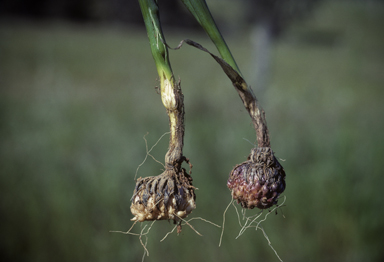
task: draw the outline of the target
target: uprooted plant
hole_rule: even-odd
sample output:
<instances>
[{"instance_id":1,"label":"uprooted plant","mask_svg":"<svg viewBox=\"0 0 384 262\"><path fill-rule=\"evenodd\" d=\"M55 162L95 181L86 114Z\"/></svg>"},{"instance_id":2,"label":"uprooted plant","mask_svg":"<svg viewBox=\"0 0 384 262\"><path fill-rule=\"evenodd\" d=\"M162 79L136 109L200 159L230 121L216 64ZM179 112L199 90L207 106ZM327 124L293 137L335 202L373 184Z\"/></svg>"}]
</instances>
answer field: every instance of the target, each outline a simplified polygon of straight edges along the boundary
<instances>
[{"instance_id":1,"label":"uprooted plant","mask_svg":"<svg viewBox=\"0 0 384 262\"><path fill-rule=\"evenodd\" d=\"M252 149L248 159L244 162L235 166L231 172L227 184L232 193L232 197L240 203L243 208L253 209L255 207L262 209L266 209L271 207L277 203L280 195L285 189L285 171L276 158L271 148L269 134L265 117L265 113L255 96L251 88L244 79L226 43L214 21L214 20L204 0L182 0L209 36L217 48L222 58L216 56L200 45L190 40L184 41L188 44L196 47L208 53L218 62L233 84L252 120L254 128L256 132L258 147Z\"/></svg>"},{"instance_id":2,"label":"uprooted plant","mask_svg":"<svg viewBox=\"0 0 384 262\"><path fill-rule=\"evenodd\" d=\"M161 98L169 117L170 135L169 149L165 157L165 170L161 175L142 178L138 178L134 193L132 197L131 211L134 216L133 221L172 220L180 226L178 230L181 231L181 219L186 217L196 207L195 202L195 195L191 177L182 166L183 161L189 163L189 161L183 154L184 124L184 100L180 85L180 81L176 81L173 74L169 60L168 51L160 23L157 2L148 0L139 0L147 31L152 53L156 66L160 80L160 86Z\"/></svg>"}]
</instances>

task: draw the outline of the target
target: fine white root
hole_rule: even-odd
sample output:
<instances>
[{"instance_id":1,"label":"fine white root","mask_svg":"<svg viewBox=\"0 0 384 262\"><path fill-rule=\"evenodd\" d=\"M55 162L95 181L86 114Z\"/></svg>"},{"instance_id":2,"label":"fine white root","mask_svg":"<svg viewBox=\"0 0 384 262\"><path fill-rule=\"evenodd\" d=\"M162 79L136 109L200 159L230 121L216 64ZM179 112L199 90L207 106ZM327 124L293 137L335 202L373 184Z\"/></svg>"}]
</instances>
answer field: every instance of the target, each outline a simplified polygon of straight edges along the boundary
<instances>
[{"instance_id":1,"label":"fine white root","mask_svg":"<svg viewBox=\"0 0 384 262\"><path fill-rule=\"evenodd\" d=\"M174 215L176 216L187 225L194 231L195 231L196 234L200 236L202 236L202 234L201 234L188 222L189 220L187 221L180 217L175 214ZM181 228L181 224L178 225L178 226L180 225Z\"/></svg>"},{"instance_id":2,"label":"fine white root","mask_svg":"<svg viewBox=\"0 0 384 262\"><path fill-rule=\"evenodd\" d=\"M266 221L267 217L277 209L282 206L285 202L286 200L286 196L284 196L284 198L283 202L279 205L276 206L271 210L266 213L263 219L257 222L257 224L252 226L253 223L261 216L263 212L260 213L255 215L255 217L252 221L252 222L248 224L248 226L246 225L249 220L253 218L254 217L247 217L246 223L244 225L240 231L239 235L236 238L236 239L244 233L246 229L253 227L255 227L255 231L256 230L260 228L261 229L260 225L261 223Z\"/></svg>"},{"instance_id":3,"label":"fine white root","mask_svg":"<svg viewBox=\"0 0 384 262\"><path fill-rule=\"evenodd\" d=\"M177 227L177 226L178 225L174 226L172 230L167 233L160 241L161 242L165 240L169 234L172 234Z\"/></svg>"},{"instance_id":4,"label":"fine white root","mask_svg":"<svg viewBox=\"0 0 384 262\"><path fill-rule=\"evenodd\" d=\"M125 232L123 231L110 231L108 232L115 233L129 234L131 235L140 236L140 234L132 233L130 232L134 226L138 221L135 221L129 230Z\"/></svg>"},{"instance_id":5,"label":"fine white root","mask_svg":"<svg viewBox=\"0 0 384 262\"><path fill-rule=\"evenodd\" d=\"M145 254L147 256L149 256L149 252L147 248L146 249L148 239L147 235L148 235L153 225L156 221L155 219L152 223L151 222L148 228L146 227L149 225L144 225L144 227L143 228L141 223L140 226L142 228L139 234L137 233L132 233L131 231L135 225L138 221L135 221L131 227L128 231L108 231L112 233L116 233L127 234L137 236L139 237L140 244L143 246L144 250L142 261L144 261ZM142 239L143 235L145 238L145 244ZM147 228L146 232L143 231Z\"/></svg>"},{"instance_id":6,"label":"fine white root","mask_svg":"<svg viewBox=\"0 0 384 262\"><path fill-rule=\"evenodd\" d=\"M274 252L278 259L282 262L283 262L283 261L280 257L277 252L273 247L267 235L262 227L259 227L259 229L261 229L265 238L268 242L269 245Z\"/></svg>"},{"instance_id":7,"label":"fine white root","mask_svg":"<svg viewBox=\"0 0 384 262\"><path fill-rule=\"evenodd\" d=\"M144 262L146 253L147 253L147 256L149 256L149 253L147 249L146 248L148 238L146 237L145 243L143 246L143 242L142 244L141 239L140 241L144 248L144 250L141 262Z\"/></svg>"},{"instance_id":8,"label":"fine white root","mask_svg":"<svg viewBox=\"0 0 384 262\"><path fill-rule=\"evenodd\" d=\"M254 223L262 214L262 212L260 212L260 213L256 215L254 219L249 224L248 226L247 223L252 219L251 217L247 217L245 222L240 231L238 235L235 239L237 239L244 233L246 229L250 228L253 222Z\"/></svg>"},{"instance_id":9,"label":"fine white root","mask_svg":"<svg viewBox=\"0 0 384 262\"><path fill-rule=\"evenodd\" d=\"M135 173L134 180L136 180L137 174L139 169L146 161L149 155L152 159L163 166L164 169L165 167L165 165L161 162L156 159L155 158L154 156L149 153L154 149L154 148L160 141L165 135L170 134L170 132L167 132L163 134L152 147L148 150L148 144L146 138L145 138L148 134L148 133L143 136L144 142L145 140L146 151L146 155L143 161L137 168Z\"/></svg>"},{"instance_id":10,"label":"fine white root","mask_svg":"<svg viewBox=\"0 0 384 262\"><path fill-rule=\"evenodd\" d=\"M219 242L219 248L221 245L222 239L224 231L225 225L225 215L231 204L233 204L234 200L233 201L233 197L232 197L230 202L225 210L223 214L223 219L222 230ZM236 210L237 212L237 209Z\"/></svg>"},{"instance_id":11,"label":"fine white root","mask_svg":"<svg viewBox=\"0 0 384 262\"><path fill-rule=\"evenodd\" d=\"M225 215L230 206L233 205L235 209L240 227L240 229L239 233L235 239L237 239L242 235L243 235L248 228L253 228L254 226L255 230L256 230L260 229L262 232L265 239L267 240L268 244L275 254L280 261L282 261L277 252L273 247L271 242L268 237L263 227L260 226L261 223L266 221L269 214L273 212L284 204L286 200L286 196L284 196L284 199L281 204L277 205L271 210L270 210L265 214L264 218L258 221L258 220L262 215L264 211L264 210L252 216L246 216L246 210L243 209L241 212L242 214L242 220L246 220L245 221L243 225L242 222L240 218L240 215L234 200L233 197L223 213L223 219L222 232L220 237L219 246L220 247L222 242L223 232L224 234L225 220Z\"/></svg>"},{"instance_id":12,"label":"fine white root","mask_svg":"<svg viewBox=\"0 0 384 262\"><path fill-rule=\"evenodd\" d=\"M139 220L136 220L129 229L128 231L110 231L108 232L114 233L118 233L136 236L139 238L140 243L144 250L142 261L143 262L146 256L149 256L149 250L147 249L148 235L152 227L157 220L152 221L151 223L143 226L143 223L140 223L140 227L141 229L140 233L135 233L131 232L134 227L138 221ZM174 232L176 228L178 229L182 227L180 226L187 225L198 235L201 236L203 235L197 231L191 224L190 222L193 220L201 220L205 222L220 228L220 226L208 220L204 219L200 217L196 217L186 220L178 216L174 213L173 215L179 218L179 223L173 227L173 229L164 236L160 241L161 242L165 240L168 236Z\"/></svg>"},{"instance_id":13,"label":"fine white root","mask_svg":"<svg viewBox=\"0 0 384 262\"><path fill-rule=\"evenodd\" d=\"M189 222L196 219L201 220L205 222L213 225L220 228L220 226L208 220L204 219L200 217L197 217L191 218L187 220L183 219L184 218L179 217L182 222L182 223L179 224L173 227L173 229L166 234L160 241L161 242L165 240L168 236L168 235L172 234L175 230L177 228L180 226L187 225L194 231L197 235L202 236Z\"/></svg>"},{"instance_id":14,"label":"fine white root","mask_svg":"<svg viewBox=\"0 0 384 262\"><path fill-rule=\"evenodd\" d=\"M147 225L142 229L142 230L139 237L140 242L144 249L144 252L142 262L144 259L146 253L148 257L149 256L149 252L147 248L146 247L148 238L146 238L148 237L144 235L146 239L145 241L145 245L142 241L143 232L145 228ZM150 226L147 232L148 233L151 227Z\"/></svg>"}]
</instances>

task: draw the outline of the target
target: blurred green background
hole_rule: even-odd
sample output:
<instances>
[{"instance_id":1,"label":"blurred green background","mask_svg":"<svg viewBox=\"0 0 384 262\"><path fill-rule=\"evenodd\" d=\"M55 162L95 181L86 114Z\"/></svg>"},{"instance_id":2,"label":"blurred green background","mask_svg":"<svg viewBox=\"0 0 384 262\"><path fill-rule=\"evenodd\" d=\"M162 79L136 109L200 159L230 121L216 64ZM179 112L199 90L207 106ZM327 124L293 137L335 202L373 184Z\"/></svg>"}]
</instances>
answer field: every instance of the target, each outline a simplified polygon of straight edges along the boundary
<instances>
[{"instance_id":1,"label":"blurred green background","mask_svg":"<svg viewBox=\"0 0 384 262\"><path fill-rule=\"evenodd\" d=\"M144 251L138 237L108 232L112 230L128 230L131 226L130 199L135 185L134 176L137 168L146 156L144 134L150 147L168 130L168 118L154 87L159 83L144 27L137 26L73 24L59 21L0 20L0 216L0 253L3 261L141 261ZM324 1L309 16L292 24L272 47L270 80L267 90L254 89L266 112L273 149L282 162L287 174L286 205L275 214L271 214L263 226L279 256L285 261L384 261L384 211L380 191L384 182L382 171L384 155L383 121L384 105L384 5L382 1ZM227 175L235 165L245 160L252 147L244 138L254 142L255 136L249 117L230 82L210 56L185 45L181 50L171 52L171 61L176 76L180 77L185 98L186 126L184 153L194 165L192 174L197 191L197 208L189 217L202 217L221 225L223 212L230 201L230 193L226 186ZM250 230L235 241L240 228L232 206L227 213L222 246L218 247L221 230L197 219L190 222L203 236L198 236L186 225L179 237L174 233L161 243L163 236L174 227L166 221L156 222L148 235L149 256L144 261L279 261L260 230ZM242 25L241 30L224 35L246 79L252 78L250 28ZM181 39L190 38L215 51L207 36L200 31L163 28L170 46L176 46ZM141 177L161 174L162 166L149 158L137 173ZM167 136L151 151L155 158L163 162L168 145ZM216 7L211 10L214 14L221 11ZM140 232L140 226L136 225L134 232ZM257 214L256 209L246 214Z\"/></svg>"}]
</instances>

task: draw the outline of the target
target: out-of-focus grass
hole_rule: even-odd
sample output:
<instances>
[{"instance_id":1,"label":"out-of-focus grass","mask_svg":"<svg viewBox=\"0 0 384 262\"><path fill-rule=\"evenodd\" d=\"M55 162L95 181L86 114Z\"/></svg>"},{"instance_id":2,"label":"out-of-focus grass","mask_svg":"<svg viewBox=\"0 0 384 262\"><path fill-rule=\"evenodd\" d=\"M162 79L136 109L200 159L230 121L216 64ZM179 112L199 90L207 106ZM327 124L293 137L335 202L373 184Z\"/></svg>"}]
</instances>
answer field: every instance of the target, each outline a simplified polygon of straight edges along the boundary
<instances>
[{"instance_id":1,"label":"out-of-focus grass","mask_svg":"<svg viewBox=\"0 0 384 262\"><path fill-rule=\"evenodd\" d=\"M1 252L5 261L138 261L144 252L137 237L113 233L108 230L128 230L131 225L129 208L136 168L145 157L144 135L149 132L147 137L150 147L169 128L166 113L154 88L157 76L144 29L75 27L63 24L8 24L3 22L0 26L0 75L1 157L0 170ZM383 119L384 47L383 22L384 6L375 2L370 6L355 4L323 4L308 22L295 25L274 48L273 77L270 88L260 98L266 112L274 150L279 157L286 160L283 164L287 173L286 207L276 215L270 215L264 227L273 245L284 261L381 261L384 255L382 251L384 214L380 193L383 180L380 172L384 155ZM185 155L192 160L194 184L197 188L197 208L192 214L222 224L222 213L230 200L230 194L226 187L226 179L232 167L246 158L252 146L242 138L255 139L250 121L237 95L217 64L207 55L191 48L185 47L170 54L175 74L181 77L186 109ZM164 221L155 223L148 239L149 261L224 261L277 260L260 231L251 230L235 241L239 229L235 211L229 209L222 248L218 247L220 230L203 222L193 220L194 227L205 236L199 237L187 225L180 236L171 235L163 242L158 242L173 225ZM227 39L244 73L249 62L250 47L245 34ZM174 46L182 39L188 37L214 50L207 37L186 32L166 32L169 43ZM158 175L162 166L149 159L139 170L138 176ZM165 137L151 153L162 162L168 142Z\"/></svg>"}]
</instances>

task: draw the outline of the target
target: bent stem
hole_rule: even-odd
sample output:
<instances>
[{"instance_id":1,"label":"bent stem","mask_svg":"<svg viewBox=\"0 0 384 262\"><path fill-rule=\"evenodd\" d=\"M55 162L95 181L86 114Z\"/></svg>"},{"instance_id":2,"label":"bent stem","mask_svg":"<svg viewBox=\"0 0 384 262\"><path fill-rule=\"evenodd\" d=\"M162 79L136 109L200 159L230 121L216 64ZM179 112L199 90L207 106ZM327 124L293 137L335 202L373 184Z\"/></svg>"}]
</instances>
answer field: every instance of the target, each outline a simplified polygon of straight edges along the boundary
<instances>
[{"instance_id":1,"label":"bent stem","mask_svg":"<svg viewBox=\"0 0 384 262\"><path fill-rule=\"evenodd\" d=\"M238 75L236 78L242 78L240 79L236 79L236 84L233 80L232 82L251 118L256 132L258 144L259 147L270 147L270 140L264 110L260 105L250 86L244 80L240 70L237 65L234 58L231 53L212 16L206 3L205 0L181 0L206 32L218 50L222 58L232 69L236 71Z\"/></svg>"},{"instance_id":2,"label":"bent stem","mask_svg":"<svg viewBox=\"0 0 384 262\"><path fill-rule=\"evenodd\" d=\"M213 18L205 1L206 0L181 0L198 22L203 28L209 36L215 45L219 52L222 58L230 65L241 75L240 69L238 67L228 47Z\"/></svg>"},{"instance_id":3,"label":"bent stem","mask_svg":"<svg viewBox=\"0 0 384 262\"><path fill-rule=\"evenodd\" d=\"M153 58L154 58L160 81L161 98L169 117L170 127L170 139L169 148L165 158L166 167L177 166L179 167L184 159L182 149L183 151L184 123L184 112L183 95L180 86L180 81L176 82L170 64L168 50L162 30L159 18L159 12L158 5L156 0L139 0L140 6L144 20L149 40Z\"/></svg>"}]
</instances>

